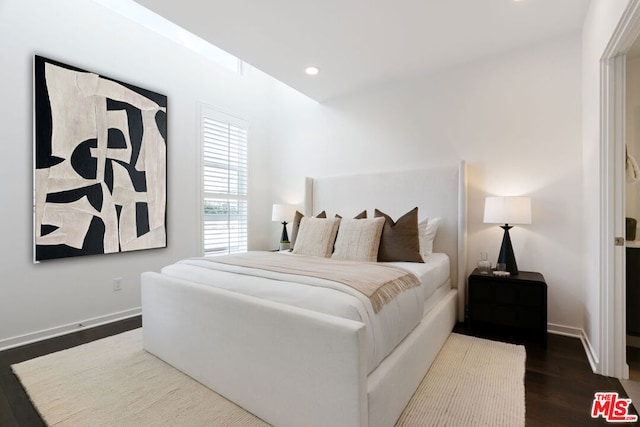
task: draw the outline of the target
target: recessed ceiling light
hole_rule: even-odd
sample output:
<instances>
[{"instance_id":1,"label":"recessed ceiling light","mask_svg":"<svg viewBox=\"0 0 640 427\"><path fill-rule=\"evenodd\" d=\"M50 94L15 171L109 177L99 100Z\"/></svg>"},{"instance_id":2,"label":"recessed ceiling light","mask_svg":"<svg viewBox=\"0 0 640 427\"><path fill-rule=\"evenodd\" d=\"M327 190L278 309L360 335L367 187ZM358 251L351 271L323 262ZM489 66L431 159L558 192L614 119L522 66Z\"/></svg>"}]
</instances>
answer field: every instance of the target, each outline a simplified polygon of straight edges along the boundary
<instances>
[{"instance_id":1,"label":"recessed ceiling light","mask_svg":"<svg viewBox=\"0 0 640 427\"><path fill-rule=\"evenodd\" d=\"M312 66L310 66L305 69L305 73L308 75L313 76L317 75L319 72L319 71L318 67Z\"/></svg>"}]
</instances>

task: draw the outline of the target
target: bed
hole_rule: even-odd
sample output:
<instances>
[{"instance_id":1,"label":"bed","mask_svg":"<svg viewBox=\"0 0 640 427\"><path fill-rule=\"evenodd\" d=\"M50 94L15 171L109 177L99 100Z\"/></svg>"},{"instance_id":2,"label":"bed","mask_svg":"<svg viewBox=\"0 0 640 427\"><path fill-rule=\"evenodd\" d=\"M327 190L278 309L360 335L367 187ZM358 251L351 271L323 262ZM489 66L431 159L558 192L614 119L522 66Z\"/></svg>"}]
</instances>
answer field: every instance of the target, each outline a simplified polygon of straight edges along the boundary
<instances>
[{"instance_id":1,"label":"bed","mask_svg":"<svg viewBox=\"0 0 640 427\"><path fill-rule=\"evenodd\" d=\"M267 272L266 277L256 278L238 265L210 268L211 260L201 259L184 260L164 268L160 273L148 272L142 274L142 304L144 344L145 349L269 423L278 426L393 426L450 333L457 319L464 320L466 253L466 169L460 164L399 172L307 179L305 195L305 213L316 213L321 211L351 215L363 209L379 208L395 219L416 205L422 217L440 218L440 225L433 246L432 262L413 266L417 274L435 277L438 284L428 292L419 287L424 304L419 307L419 317L407 332L379 345L383 340L373 335L373 327L358 313L351 315L352 305L340 292L316 291L302 303L291 302L292 294L309 292L299 280L284 272ZM277 281L280 295L265 296L272 291L251 290L248 281ZM315 308L317 300L336 298L336 305L325 311ZM268 257L281 257L287 263L295 254L262 254ZM386 323L376 317L388 310L386 306L373 316L373 322Z\"/></svg>"}]
</instances>

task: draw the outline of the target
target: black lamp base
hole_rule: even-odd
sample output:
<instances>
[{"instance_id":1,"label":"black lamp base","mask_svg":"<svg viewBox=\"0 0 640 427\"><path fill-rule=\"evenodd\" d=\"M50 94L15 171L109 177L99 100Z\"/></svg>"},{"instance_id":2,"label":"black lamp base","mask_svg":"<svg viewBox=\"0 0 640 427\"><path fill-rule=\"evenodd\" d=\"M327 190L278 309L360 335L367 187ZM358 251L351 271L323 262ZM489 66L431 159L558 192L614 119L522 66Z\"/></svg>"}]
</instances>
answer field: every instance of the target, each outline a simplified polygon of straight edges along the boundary
<instances>
[{"instance_id":1,"label":"black lamp base","mask_svg":"<svg viewBox=\"0 0 640 427\"><path fill-rule=\"evenodd\" d=\"M506 264L506 270L512 275L518 275L518 269L510 238L509 230L513 227L506 224L500 227L504 229L504 233L501 247L498 259L498 264Z\"/></svg>"},{"instance_id":2,"label":"black lamp base","mask_svg":"<svg viewBox=\"0 0 640 427\"><path fill-rule=\"evenodd\" d=\"M283 230L281 236L281 240L280 238L281 243L288 243L289 241L286 225L287 225L287 222L285 221L282 222L283 228Z\"/></svg>"}]
</instances>

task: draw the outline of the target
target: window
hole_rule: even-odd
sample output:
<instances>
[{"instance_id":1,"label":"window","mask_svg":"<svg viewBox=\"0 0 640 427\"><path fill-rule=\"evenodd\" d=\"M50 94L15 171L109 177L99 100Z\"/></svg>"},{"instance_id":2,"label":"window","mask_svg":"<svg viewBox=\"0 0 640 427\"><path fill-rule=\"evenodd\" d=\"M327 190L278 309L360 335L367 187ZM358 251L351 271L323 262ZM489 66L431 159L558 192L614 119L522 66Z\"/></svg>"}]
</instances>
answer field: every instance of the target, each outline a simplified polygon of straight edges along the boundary
<instances>
[{"instance_id":1,"label":"window","mask_svg":"<svg viewBox=\"0 0 640 427\"><path fill-rule=\"evenodd\" d=\"M247 251L247 192L247 138L248 134L246 122L207 107L203 106L201 112L203 151L203 243L205 255L217 255L243 252Z\"/></svg>"}]
</instances>

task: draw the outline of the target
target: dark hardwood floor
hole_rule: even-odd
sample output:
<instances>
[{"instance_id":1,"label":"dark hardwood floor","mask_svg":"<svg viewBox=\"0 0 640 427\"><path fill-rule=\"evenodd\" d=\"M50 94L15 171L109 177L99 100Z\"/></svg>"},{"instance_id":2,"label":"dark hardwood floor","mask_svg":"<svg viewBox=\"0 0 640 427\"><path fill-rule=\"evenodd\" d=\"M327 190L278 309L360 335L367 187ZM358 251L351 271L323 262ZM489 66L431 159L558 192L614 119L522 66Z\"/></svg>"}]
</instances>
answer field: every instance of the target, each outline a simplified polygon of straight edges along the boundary
<instances>
[{"instance_id":1,"label":"dark hardwood floor","mask_svg":"<svg viewBox=\"0 0 640 427\"><path fill-rule=\"evenodd\" d=\"M618 392L620 397L629 398L618 379L593 374L580 339L560 335L548 334L546 351L535 338L505 337L504 333L499 335L487 333L481 337L525 345L527 357L525 377L526 427L549 426L566 426L611 425L602 418L592 419L591 412L595 392ZM468 329L462 324L458 324L454 330L455 332L469 334ZM628 414L637 414L635 408L631 408ZM625 425L630 423L614 423Z\"/></svg>"},{"instance_id":2,"label":"dark hardwood floor","mask_svg":"<svg viewBox=\"0 0 640 427\"><path fill-rule=\"evenodd\" d=\"M595 391L614 391L627 398L626 394L618 379L599 376L592 373L581 343L578 339L550 334L548 338L548 348L544 351L537 342L525 342L527 353L525 381L526 405L526 426L570 426L603 425L610 424L601 418L592 420L590 413ZM43 422L34 408L20 383L10 370L12 364L140 327L142 322L139 316L131 319L81 331L67 335L9 350L0 353L0 427L25 426L44 426ZM460 333L469 333L463 325L458 325L454 331ZM633 407L631 413L638 414ZM494 339L499 338L494 336L485 336Z\"/></svg>"},{"instance_id":3,"label":"dark hardwood floor","mask_svg":"<svg viewBox=\"0 0 640 427\"><path fill-rule=\"evenodd\" d=\"M616 379L593 374L580 341L576 338L550 334L548 348L546 352L532 346L527 346L527 357L525 383L527 418L527 426L543 426L604 425L611 425L602 418L595 419L591 418L591 410L595 393L602 391L614 391L619 393L620 397L628 397L620 382ZM631 408L630 413L637 414L636 408Z\"/></svg>"}]
</instances>

